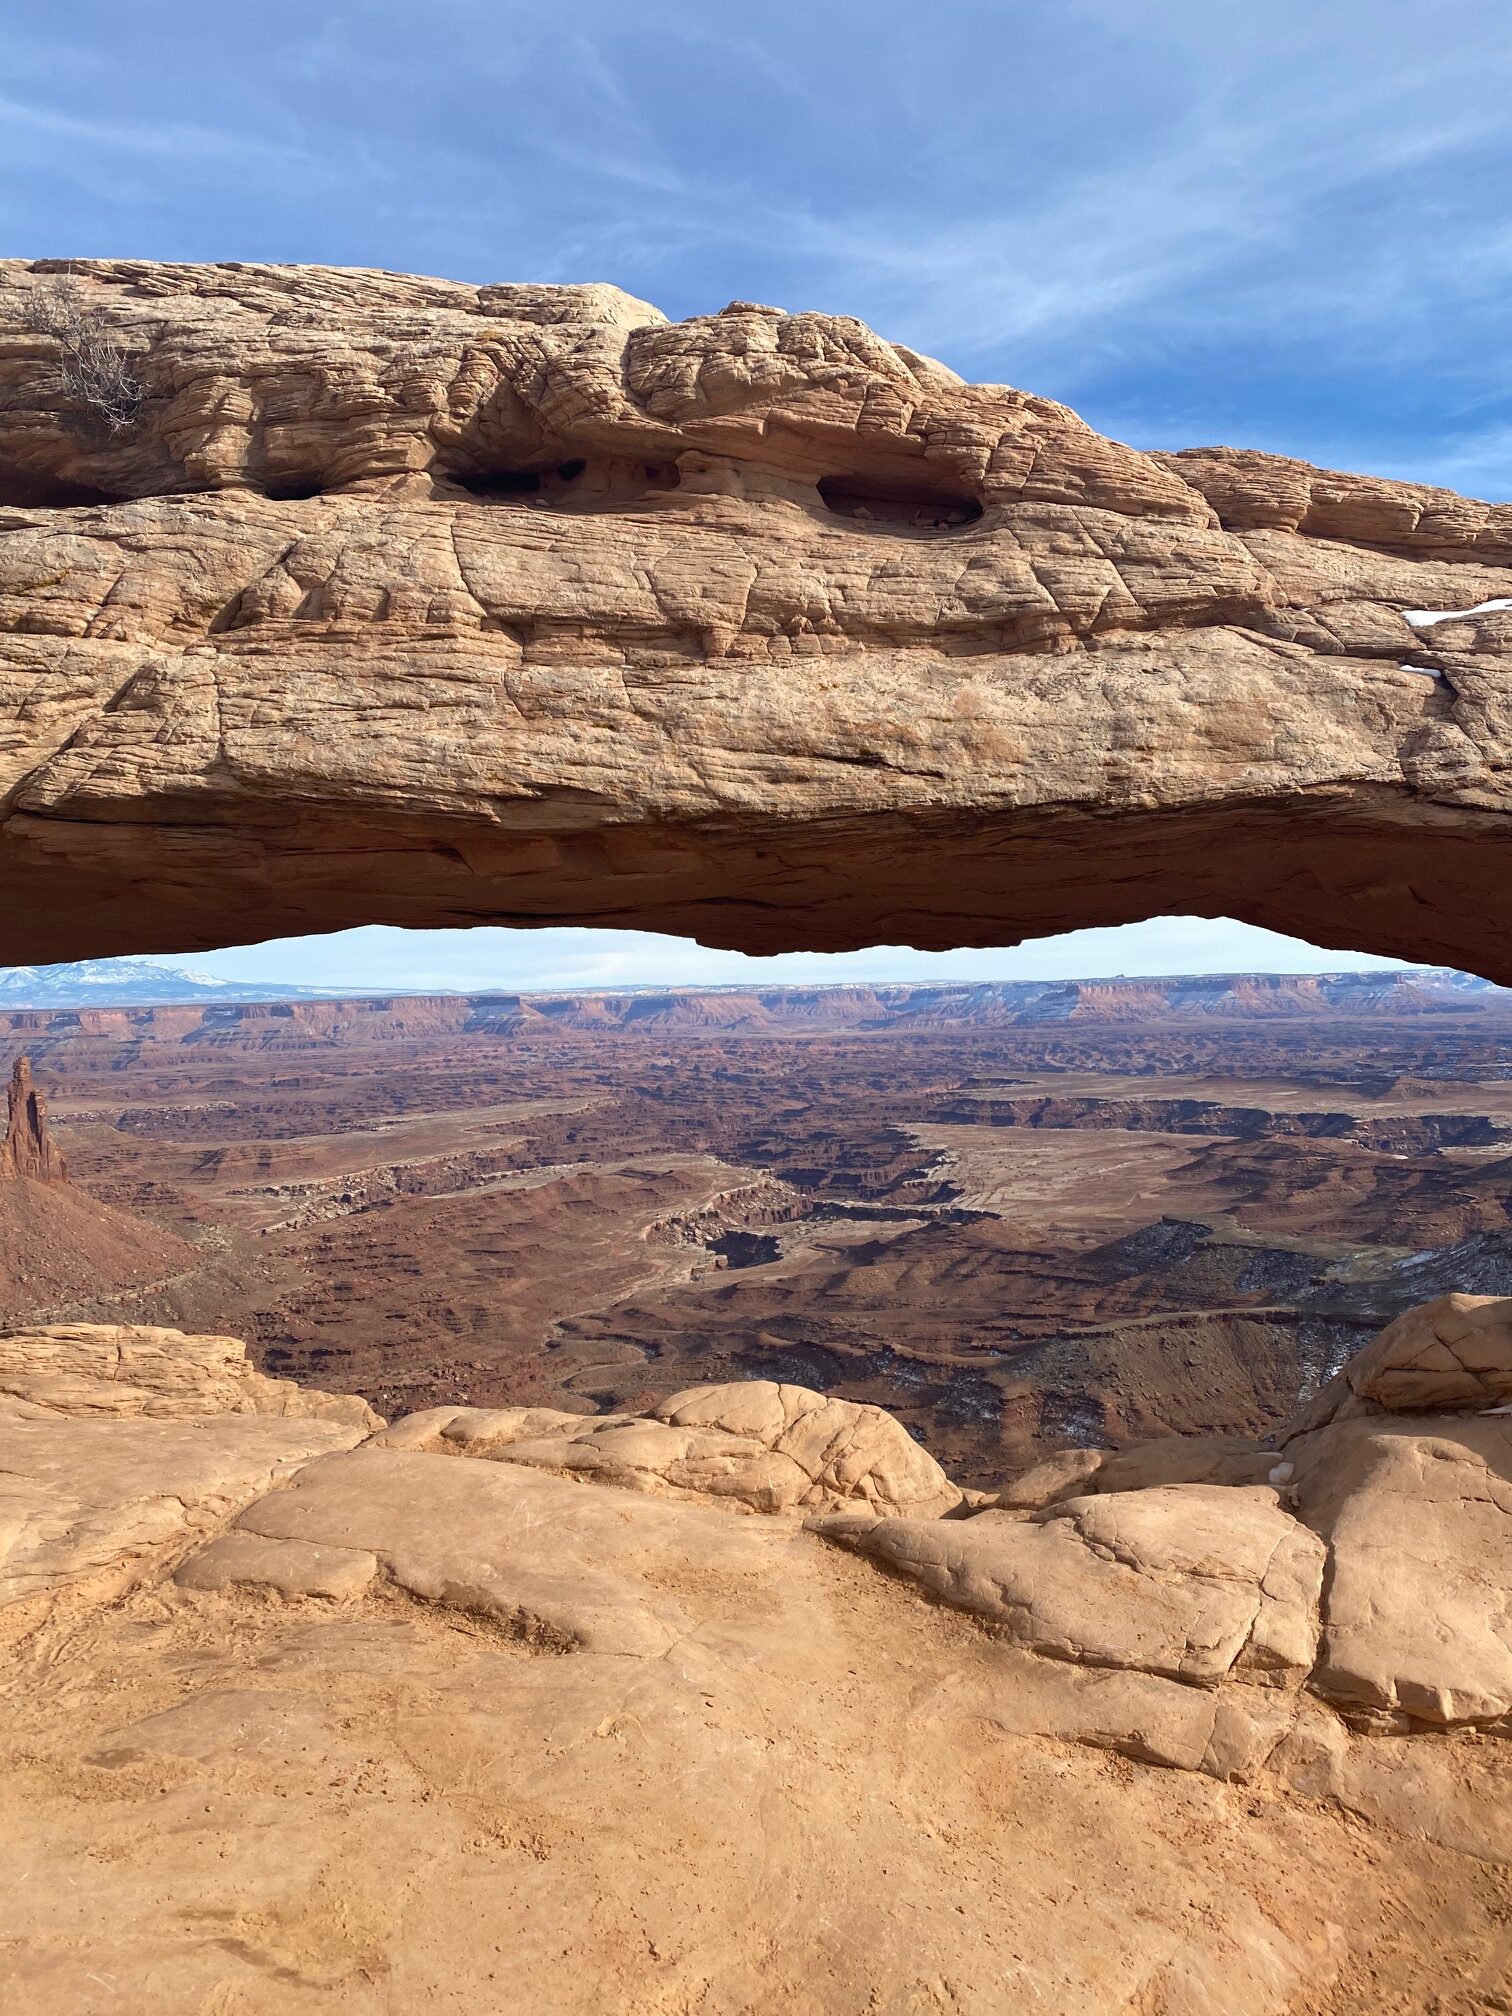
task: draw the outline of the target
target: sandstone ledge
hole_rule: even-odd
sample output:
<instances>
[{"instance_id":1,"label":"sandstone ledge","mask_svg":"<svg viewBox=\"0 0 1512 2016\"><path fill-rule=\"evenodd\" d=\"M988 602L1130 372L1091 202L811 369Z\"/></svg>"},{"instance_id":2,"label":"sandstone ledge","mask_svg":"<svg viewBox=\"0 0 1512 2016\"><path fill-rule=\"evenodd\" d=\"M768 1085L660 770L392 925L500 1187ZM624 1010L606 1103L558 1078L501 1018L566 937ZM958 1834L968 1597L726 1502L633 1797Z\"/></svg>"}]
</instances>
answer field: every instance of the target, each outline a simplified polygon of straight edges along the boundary
<instances>
[{"instance_id":1,"label":"sandstone ledge","mask_svg":"<svg viewBox=\"0 0 1512 2016\"><path fill-rule=\"evenodd\" d=\"M32 1327L0 1334L0 1413L24 1408L67 1417L99 1416L174 1419L250 1414L331 1421L364 1435L384 1426L380 1418L357 1396L331 1394L259 1373L249 1362L243 1340L215 1335L195 1335L150 1326L83 1323Z\"/></svg>"}]
</instances>

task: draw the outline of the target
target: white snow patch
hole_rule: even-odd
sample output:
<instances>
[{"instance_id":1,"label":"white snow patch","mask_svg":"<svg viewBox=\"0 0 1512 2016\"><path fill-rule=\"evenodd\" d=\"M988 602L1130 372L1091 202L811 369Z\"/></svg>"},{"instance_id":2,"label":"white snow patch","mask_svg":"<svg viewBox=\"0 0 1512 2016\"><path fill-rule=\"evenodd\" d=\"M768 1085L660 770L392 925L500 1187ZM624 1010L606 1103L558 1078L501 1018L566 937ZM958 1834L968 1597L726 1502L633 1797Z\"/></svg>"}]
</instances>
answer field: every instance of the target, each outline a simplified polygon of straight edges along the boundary
<instances>
[{"instance_id":1,"label":"white snow patch","mask_svg":"<svg viewBox=\"0 0 1512 2016\"><path fill-rule=\"evenodd\" d=\"M1437 680L1443 678L1443 674L1435 669L1406 662L1399 663L1398 669L1408 672L1421 674Z\"/></svg>"},{"instance_id":2,"label":"white snow patch","mask_svg":"<svg viewBox=\"0 0 1512 2016\"><path fill-rule=\"evenodd\" d=\"M1401 612L1406 622L1414 628L1427 628L1441 622L1495 611L1512 609L1512 598L1499 598L1485 601L1473 607L1455 610L1437 610L1419 609L1405 610Z\"/></svg>"}]
</instances>

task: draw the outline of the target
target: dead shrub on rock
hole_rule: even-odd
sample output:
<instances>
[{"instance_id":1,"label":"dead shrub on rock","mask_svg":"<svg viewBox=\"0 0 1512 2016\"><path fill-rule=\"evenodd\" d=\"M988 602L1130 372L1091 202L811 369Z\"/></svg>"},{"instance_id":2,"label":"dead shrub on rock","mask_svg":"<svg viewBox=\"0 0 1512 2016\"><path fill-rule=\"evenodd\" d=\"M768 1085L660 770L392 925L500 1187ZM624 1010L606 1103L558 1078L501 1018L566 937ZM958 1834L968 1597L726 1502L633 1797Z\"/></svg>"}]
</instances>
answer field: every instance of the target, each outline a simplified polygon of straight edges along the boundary
<instances>
[{"instance_id":1,"label":"dead shrub on rock","mask_svg":"<svg viewBox=\"0 0 1512 2016\"><path fill-rule=\"evenodd\" d=\"M34 289L24 311L27 324L38 333L54 337L61 349L59 378L68 397L115 435L128 429L139 419L145 393L131 366L129 356L113 334L105 316L87 306L73 273L66 273Z\"/></svg>"}]
</instances>

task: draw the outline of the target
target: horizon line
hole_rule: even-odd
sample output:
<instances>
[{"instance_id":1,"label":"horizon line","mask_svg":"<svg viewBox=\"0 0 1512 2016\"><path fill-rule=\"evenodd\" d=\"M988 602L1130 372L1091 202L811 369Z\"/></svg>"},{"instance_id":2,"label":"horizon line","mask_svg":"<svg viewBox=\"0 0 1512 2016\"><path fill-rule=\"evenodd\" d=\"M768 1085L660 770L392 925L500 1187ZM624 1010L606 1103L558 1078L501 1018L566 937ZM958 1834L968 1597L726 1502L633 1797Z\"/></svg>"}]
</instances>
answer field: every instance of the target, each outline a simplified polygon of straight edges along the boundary
<instances>
[{"instance_id":1,"label":"horizon line","mask_svg":"<svg viewBox=\"0 0 1512 2016\"><path fill-rule=\"evenodd\" d=\"M507 996L522 1000L621 996L783 994L852 991L962 992L1042 990L1095 985L1188 986L1239 981L1274 982L1405 982L1437 977L1493 992L1508 992L1480 976L1450 966L1278 970L1246 968L1167 974L1090 974L1018 979L906 978L887 980L770 980L664 983L633 982L583 985L457 987L269 984L273 992L252 992L260 983L224 980L189 969L159 968L170 976L177 970L212 993L233 992L242 1006L277 1005L291 1001L478 1000ZM6 1001L0 993L0 1014L66 1012L84 1008L135 1008L213 1005L196 999L111 999L106 995L69 1002Z\"/></svg>"}]
</instances>

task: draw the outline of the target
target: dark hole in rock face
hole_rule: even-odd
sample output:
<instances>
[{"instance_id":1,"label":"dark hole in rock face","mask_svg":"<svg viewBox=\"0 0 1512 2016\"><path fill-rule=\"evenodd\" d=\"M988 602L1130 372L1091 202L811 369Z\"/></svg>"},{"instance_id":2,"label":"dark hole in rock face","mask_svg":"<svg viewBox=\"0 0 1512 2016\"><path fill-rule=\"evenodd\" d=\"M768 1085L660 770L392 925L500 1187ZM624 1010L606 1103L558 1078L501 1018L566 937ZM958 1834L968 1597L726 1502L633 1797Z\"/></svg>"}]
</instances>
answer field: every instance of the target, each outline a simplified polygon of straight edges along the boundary
<instances>
[{"instance_id":1,"label":"dark hole in rock face","mask_svg":"<svg viewBox=\"0 0 1512 2016\"><path fill-rule=\"evenodd\" d=\"M929 532L952 531L980 519L984 510L979 500L967 493L881 482L866 477L842 475L820 479L817 489L828 510L862 528L869 524L891 531L903 530Z\"/></svg>"},{"instance_id":2,"label":"dark hole in rock face","mask_svg":"<svg viewBox=\"0 0 1512 2016\"><path fill-rule=\"evenodd\" d=\"M267 479L261 486L264 496L275 501L304 501L321 495L324 487L321 477L308 474L291 474Z\"/></svg>"},{"instance_id":3,"label":"dark hole in rock face","mask_svg":"<svg viewBox=\"0 0 1512 2016\"><path fill-rule=\"evenodd\" d=\"M644 464L623 459L571 456L534 468L455 468L436 471L445 480L484 502L525 500L542 505L559 505L574 512L589 512L631 505L650 492L675 488L681 479L674 463Z\"/></svg>"},{"instance_id":4,"label":"dark hole in rock face","mask_svg":"<svg viewBox=\"0 0 1512 2016\"><path fill-rule=\"evenodd\" d=\"M542 477L539 471L517 469L453 472L449 479L474 495L483 498L518 496L538 493L542 487Z\"/></svg>"},{"instance_id":5,"label":"dark hole in rock face","mask_svg":"<svg viewBox=\"0 0 1512 2016\"><path fill-rule=\"evenodd\" d=\"M26 471L9 464L0 464L0 505L15 508L79 508L112 504L122 501L119 495L89 485L72 482L40 472Z\"/></svg>"}]
</instances>

